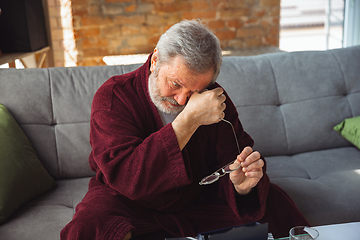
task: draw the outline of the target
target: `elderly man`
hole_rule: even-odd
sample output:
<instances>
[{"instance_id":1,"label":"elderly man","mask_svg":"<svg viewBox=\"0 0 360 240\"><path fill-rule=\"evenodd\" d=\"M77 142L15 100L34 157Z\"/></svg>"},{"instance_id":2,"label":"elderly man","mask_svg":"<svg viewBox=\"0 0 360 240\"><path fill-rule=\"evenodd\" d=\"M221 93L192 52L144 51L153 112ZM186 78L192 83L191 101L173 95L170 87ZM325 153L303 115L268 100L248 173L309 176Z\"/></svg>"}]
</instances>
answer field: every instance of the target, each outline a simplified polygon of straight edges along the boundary
<instances>
[{"instance_id":1,"label":"elderly man","mask_svg":"<svg viewBox=\"0 0 360 240\"><path fill-rule=\"evenodd\" d=\"M293 225L309 225L287 194L278 187L270 183L265 171L265 163L260 154L252 149L253 139L242 129L235 107L225 92L215 81L220 71L222 59L219 41L212 33L197 21L182 21L169 29L160 39L154 51L143 66L133 72L111 78L102 85L95 95L92 105L90 139L92 150L89 160L91 168L96 172L96 176L90 180L88 193L77 207L73 220L61 231L61 239L163 239L167 237L193 236L198 233L256 221L269 223L269 229L276 237L285 236Z\"/></svg>"}]
</instances>

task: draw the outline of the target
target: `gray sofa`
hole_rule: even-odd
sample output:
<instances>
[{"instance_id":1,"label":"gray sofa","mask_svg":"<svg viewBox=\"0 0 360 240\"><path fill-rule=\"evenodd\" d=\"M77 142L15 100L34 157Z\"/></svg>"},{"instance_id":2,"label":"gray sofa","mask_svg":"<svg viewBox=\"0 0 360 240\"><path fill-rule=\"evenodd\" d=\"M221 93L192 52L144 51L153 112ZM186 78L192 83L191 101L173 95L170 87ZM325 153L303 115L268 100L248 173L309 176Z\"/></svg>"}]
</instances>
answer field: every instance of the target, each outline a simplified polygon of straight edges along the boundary
<instances>
[{"instance_id":1,"label":"gray sofa","mask_svg":"<svg viewBox=\"0 0 360 240\"><path fill-rule=\"evenodd\" d=\"M240 119L245 129L255 139L255 149L260 151L267 161L267 172L272 182L281 186L293 199L312 225L319 225L348 222L360 221L360 151L334 131L333 127L345 119L360 115L360 46L349 48L318 52L275 53L249 57L225 57L218 81L226 90L237 107ZM56 181L59 186L25 204L0 226L0 238L8 240L19 239L32 239L43 240L59 239L59 232L72 218L76 205L80 202L87 190L89 178L95 175L89 168L88 157L91 149L89 143L89 129L90 109L93 96L98 87L111 76L125 73L135 69L140 65L111 66L37 69L16 70L12 69L0 69L0 102L6 106L19 124L31 142L40 160L47 171Z\"/></svg>"}]
</instances>

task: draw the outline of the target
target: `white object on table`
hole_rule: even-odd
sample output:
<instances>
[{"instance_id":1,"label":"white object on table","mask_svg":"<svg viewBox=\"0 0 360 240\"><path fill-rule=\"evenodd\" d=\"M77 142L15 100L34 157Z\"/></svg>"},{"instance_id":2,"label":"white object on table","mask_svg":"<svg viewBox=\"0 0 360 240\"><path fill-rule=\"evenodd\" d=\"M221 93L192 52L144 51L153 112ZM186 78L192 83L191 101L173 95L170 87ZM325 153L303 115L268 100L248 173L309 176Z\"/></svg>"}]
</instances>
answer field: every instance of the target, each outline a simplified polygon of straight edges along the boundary
<instances>
[{"instance_id":1,"label":"white object on table","mask_svg":"<svg viewBox=\"0 0 360 240\"><path fill-rule=\"evenodd\" d=\"M351 223L337 224L314 227L312 227L319 231L319 236L318 240L338 240L342 239L347 240L359 240L360 238L360 222L353 222Z\"/></svg>"}]
</instances>

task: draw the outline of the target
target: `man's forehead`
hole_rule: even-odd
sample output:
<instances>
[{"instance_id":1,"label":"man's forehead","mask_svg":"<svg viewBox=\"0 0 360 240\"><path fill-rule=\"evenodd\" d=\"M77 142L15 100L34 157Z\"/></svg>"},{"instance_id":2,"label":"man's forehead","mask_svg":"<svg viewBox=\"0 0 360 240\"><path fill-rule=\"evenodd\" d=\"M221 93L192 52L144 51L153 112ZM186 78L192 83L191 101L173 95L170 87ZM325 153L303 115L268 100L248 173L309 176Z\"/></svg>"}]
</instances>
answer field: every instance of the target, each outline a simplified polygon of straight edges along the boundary
<instances>
[{"instance_id":1,"label":"man's forehead","mask_svg":"<svg viewBox=\"0 0 360 240\"><path fill-rule=\"evenodd\" d=\"M174 80L176 80L179 84L191 89L194 92L199 92L204 90L210 83L214 74L214 73L213 69L208 69L210 70L205 73L200 73L196 71L189 68L185 61L182 57L176 56L178 57L174 57L169 65L174 71L171 75L173 75Z\"/></svg>"}]
</instances>

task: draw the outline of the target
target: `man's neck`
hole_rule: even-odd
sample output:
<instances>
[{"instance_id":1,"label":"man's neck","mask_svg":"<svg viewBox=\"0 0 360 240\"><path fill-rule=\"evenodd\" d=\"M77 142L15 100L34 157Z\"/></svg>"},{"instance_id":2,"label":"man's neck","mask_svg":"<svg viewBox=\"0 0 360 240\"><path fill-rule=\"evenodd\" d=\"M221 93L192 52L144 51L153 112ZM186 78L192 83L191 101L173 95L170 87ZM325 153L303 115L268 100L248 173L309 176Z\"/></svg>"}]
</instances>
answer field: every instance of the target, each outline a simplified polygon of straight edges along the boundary
<instances>
[{"instance_id":1,"label":"man's neck","mask_svg":"<svg viewBox=\"0 0 360 240\"><path fill-rule=\"evenodd\" d=\"M163 112L158 109L157 109L159 114L164 126L168 124L169 123L173 122L173 120L177 117L177 113L176 115L163 113Z\"/></svg>"}]
</instances>

